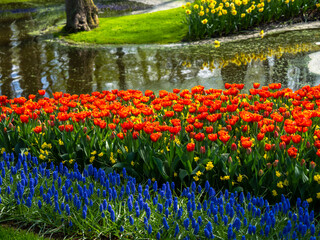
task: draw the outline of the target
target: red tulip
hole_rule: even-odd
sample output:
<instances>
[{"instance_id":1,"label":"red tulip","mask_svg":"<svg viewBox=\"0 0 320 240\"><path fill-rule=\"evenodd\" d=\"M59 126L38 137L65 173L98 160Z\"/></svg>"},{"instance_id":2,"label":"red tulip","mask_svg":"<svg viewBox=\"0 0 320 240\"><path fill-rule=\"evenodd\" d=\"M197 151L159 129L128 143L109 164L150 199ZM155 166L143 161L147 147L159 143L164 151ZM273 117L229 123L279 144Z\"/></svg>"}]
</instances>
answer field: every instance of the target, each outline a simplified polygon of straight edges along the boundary
<instances>
[{"instance_id":1,"label":"red tulip","mask_svg":"<svg viewBox=\"0 0 320 240\"><path fill-rule=\"evenodd\" d=\"M188 143L187 146L187 151L190 152L194 151L195 148L195 144L193 143Z\"/></svg>"}]
</instances>

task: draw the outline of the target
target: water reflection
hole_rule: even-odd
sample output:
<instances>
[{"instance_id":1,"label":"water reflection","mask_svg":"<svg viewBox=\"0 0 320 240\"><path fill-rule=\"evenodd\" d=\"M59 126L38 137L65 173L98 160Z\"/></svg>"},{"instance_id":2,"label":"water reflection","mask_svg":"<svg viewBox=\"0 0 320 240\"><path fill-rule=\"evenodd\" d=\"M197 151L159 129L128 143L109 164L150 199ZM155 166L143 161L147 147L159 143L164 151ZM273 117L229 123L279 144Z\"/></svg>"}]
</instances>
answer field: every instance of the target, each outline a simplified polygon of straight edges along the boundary
<instances>
[{"instance_id":1,"label":"water reflection","mask_svg":"<svg viewBox=\"0 0 320 240\"><path fill-rule=\"evenodd\" d=\"M119 72L119 89L127 89L126 82L125 69L125 65L123 59L123 58L125 54L123 50L123 48L117 48L116 50L116 54L117 58L116 62Z\"/></svg>"},{"instance_id":2,"label":"water reflection","mask_svg":"<svg viewBox=\"0 0 320 240\"><path fill-rule=\"evenodd\" d=\"M68 50L68 74L66 87L66 91L71 93L75 93L92 92L93 76L94 67L96 52L95 50L83 49L76 49L72 48Z\"/></svg>"},{"instance_id":3,"label":"water reflection","mask_svg":"<svg viewBox=\"0 0 320 240\"><path fill-rule=\"evenodd\" d=\"M181 46L171 47L157 46L119 47L115 48L107 47L96 48L82 47L83 48L65 46L58 43L45 41L40 38L27 35L27 31L31 26L34 30L37 26L34 16L30 14L21 19L0 24L0 93L12 98L36 93L38 89L46 89L49 94L56 91L62 91L75 94L114 89L139 89L143 91L149 89L156 91L163 89L170 91L174 88L189 88L199 84L203 85L207 88L223 88L224 83L245 83L248 88L252 86L252 82L259 82L264 85L274 82L281 82L283 86L296 89L305 84L316 85L320 80L320 76L310 72L308 66L310 59L307 55L320 51L320 47L313 43L320 40L319 31L312 30L306 31L297 36L293 33L287 33L258 42L253 40L238 43L222 44L220 48L214 48L214 46Z\"/></svg>"}]
</instances>

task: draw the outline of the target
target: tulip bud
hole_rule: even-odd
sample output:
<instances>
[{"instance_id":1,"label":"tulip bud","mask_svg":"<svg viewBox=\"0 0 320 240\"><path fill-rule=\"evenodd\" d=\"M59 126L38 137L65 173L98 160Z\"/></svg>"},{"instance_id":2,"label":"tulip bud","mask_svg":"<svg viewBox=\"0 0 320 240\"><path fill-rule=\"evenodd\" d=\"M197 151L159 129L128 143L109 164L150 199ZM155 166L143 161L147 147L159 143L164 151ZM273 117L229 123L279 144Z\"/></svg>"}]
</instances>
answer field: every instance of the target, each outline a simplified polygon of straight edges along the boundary
<instances>
[{"instance_id":1,"label":"tulip bud","mask_svg":"<svg viewBox=\"0 0 320 240\"><path fill-rule=\"evenodd\" d=\"M279 148L282 150L286 149L286 143L284 142L280 142L279 144Z\"/></svg>"},{"instance_id":2,"label":"tulip bud","mask_svg":"<svg viewBox=\"0 0 320 240\"><path fill-rule=\"evenodd\" d=\"M264 172L262 171L264 170L260 169L258 175L259 173L260 178L262 176Z\"/></svg>"},{"instance_id":3,"label":"tulip bud","mask_svg":"<svg viewBox=\"0 0 320 240\"><path fill-rule=\"evenodd\" d=\"M89 135L86 135L87 142L88 141L92 140L91 139Z\"/></svg>"},{"instance_id":4,"label":"tulip bud","mask_svg":"<svg viewBox=\"0 0 320 240\"><path fill-rule=\"evenodd\" d=\"M242 131L242 132L246 132L248 130L248 126L247 125L243 126Z\"/></svg>"},{"instance_id":5,"label":"tulip bud","mask_svg":"<svg viewBox=\"0 0 320 240\"><path fill-rule=\"evenodd\" d=\"M272 150L275 150L275 144L272 144L271 147Z\"/></svg>"},{"instance_id":6,"label":"tulip bud","mask_svg":"<svg viewBox=\"0 0 320 240\"><path fill-rule=\"evenodd\" d=\"M247 148L246 152L248 156L249 155L252 153L252 149L251 148Z\"/></svg>"},{"instance_id":7,"label":"tulip bud","mask_svg":"<svg viewBox=\"0 0 320 240\"><path fill-rule=\"evenodd\" d=\"M279 134L278 131L275 131L274 134L274 138L278 138Z\"/></svg>"},{"instance_id":8,"label":"tulip bud","mask_svg":"<svg viewBox=\"0 0 320 240\"><path fill-rule=\"evenodd\" d=\"M200 152L201 154L205 154L206 151L205 146L201 146L200 148Z\"/></svg>"},{"instance_id":9,"label":"tulip bud","mask_svg":"<svg viewBox=\"0 0 320 240\"><path fill-rule=\"evenodd\" d=\"M288 111L287 110L284 114L284 115L285 118L289 118L290 116L290 112Z\"/></svg>"},{"instance_id":10,"label":"tulip bud","mask_svg":"<svg viewBox=\"0 0 320 240\"><path fill-rule=\"evenodd\" d=\"M112 139L112 141L115 137L115 132L112 132L111 136L110 134L110 139Z\"/></svg>"},{"instance_id":11,"label":"tulip bud","mask_svg":"<svg viewBox=\"0 0 320 240\"><path fill-rule=\"evenodd\" d=\"M54 125L54 121L51 121L50 124L51 127L54 127L55 123Z\"/></svg>"},{"instance_id":12,"label":"tulip bud","mask_svg":"<svg viewBox=\"0 0 320 240\"><path fill-rule=\"evenodd\" d=\"M264 117L268 117L269 116L269 112L267 111L266 110L263 114Z\"/></svg>"},{"instance_id":13,"label":"tulip bud","mask_svg":"<svg viewBox=\"0 0 320 240\"><path fill-rule=\"evenodd\" d=\"M175 138L176 137L172 134L170 134L170 139L172 142Z\"/></svg>"},{"instance_id":14,"label":"tulip bud","mask_svg":"<svg viewBox=\"0 0 320 240\"><path fill-rule=\"evenodd\" d=\"M229 156L228 161L228 162L230 165L233 161L231 156Z\"/></svg>"},{"instance_id":15,"label":"tulip bud","mask_svg":"<svg viewBox=\"0 0 320 240\"><path fill-rule=\"evenodd\" d=\"M300 165L303 166L305 165L305 161L306 160L302 159Z\"/></svg>"},{"instance_id":16,"label":"tulip bud","mask_svg":"<svg viewBox=\"0 0 320 240\"><path fill-rule=\"evenodd\" d=\"M310 162L310 166L313 170L316 166L316 163L313 161Z\"/></svg>"},{"instance_id":17,"label":"tulip bud","mask_svg":"<svg viewBox=\"0 0 320 240\"><path fill-rule=\"evenodd\" d=\"M195 134L195 132L190 132L190 138L194 138Z\"/></svg>"},{"instance_id":18,"label":"tulip bud","mask_svg":"<svg viewBox=\"0 0 320 240\"><path fill-rule=\"evenodd\" d=\"M46 125L44 125L43 128L44 131L48 130L47 129Z\"/></svg>"},{"instance_id":19,"label":"tulip bud","mask_svg":"<svg viewBox=\"0 0 320 240\"><path fill-rule=\"evenodd\" d=\"M8 127L10 128L8 129L12 129L14 127L12 123L9 123Z\"/></svg>"},{"instance_id":20,"label":"tulip bud","mask_svg":"<svg viewBox=\"0 0 320 240\"><path fill-rule=\"evenodd\" d=\"M87 131L87 127L84 127L83 130L84 133L88 132Z\"/></svg>"},{"instance_id":21,"label":"tulip bud","mask_svg":"<svg viewBox=\"0 0 320 240\"><path fill-rule=\"evenodd\" d=\"M309 148L311 147L311 145L309 141L306 143L306 147Z\"/></svg>"},{"instance_id":22,"label":"tulip bud","mask_svg":"<svg viewBox=\"0 0 320 240\"><path fill-rule=\"evenodd\" d=\"M232 131L232 126L231 125L227 125L227 129L228 131Z\"/></svg>"},{"instance_id":23,"label":"tulip bud","mask_svg":"<svg viewBox=\"0 0 320 240\"><path fill-rule=\"evenodd\" d=\"M1 114L1 119L5 119L6 117L6 115L5 114Z\"/></svg>"},{"instance_id":24,"label":"tulip bud","mask_svg":"<svg viewBox=\"0 0 320 240\"><path fill-rule=\"evenodd\" d=\"M81 122L84 123L85 123L85 119L81 119Z\"/></svg>"},{"instance_id":25,"label":"tulip bud","mask_svg":"<svg viewBox=\"0 0 320 240\"><path fill-rule=\"evenodd\" d=\"M273 163L273 166L276 167L277 167L277 166L279 162L279 160L275 160Z\"/></svg>"},{"instance_id":26,"label":"tulip bud","mask_svg":"<svg viewBox=\"0 0 320 240\"><path fill-rule=\"evenodd\" d=\"M139 135L139 133L135 131L132 133L133 140L134 138L135 140L138 139Z\"/></svg>"},{"instance_id":27,"label":"tulip bud","mask_svg":"<svg viewBox=\"0 0 320 240\"><path fill-rule=\"evenodd\" d=\"M272 164L271 163L267 163L267 167L269 170L272 166Z\"/></svg>"},{"instance_id":28,"label":"tulip bud","mask_svg":"<svg viewBox=\"0 0 320 240\"><path fill-rule=\"evenodd\" d=\"M231 150L233 151L237 151L237 145L234 143L232 143L231 146Z\"/></svg>"}]
</instances>

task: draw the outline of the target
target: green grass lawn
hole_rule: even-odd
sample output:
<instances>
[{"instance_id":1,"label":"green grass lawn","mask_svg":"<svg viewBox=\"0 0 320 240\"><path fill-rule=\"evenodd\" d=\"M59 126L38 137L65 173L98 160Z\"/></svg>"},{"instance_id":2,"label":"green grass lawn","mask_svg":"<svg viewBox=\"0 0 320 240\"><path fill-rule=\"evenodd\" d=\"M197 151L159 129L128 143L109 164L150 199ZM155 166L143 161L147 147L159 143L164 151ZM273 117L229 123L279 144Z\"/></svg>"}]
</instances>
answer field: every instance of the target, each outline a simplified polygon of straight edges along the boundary
<instances>
[{"instance_id":1,"label":"green grass lawn","mask_svg":"<svg viewBox=\"0 0 320 240\"><path fill-rule=\"evenodd\" d=\"M185 17L184 10L181 8L172 9L151 13L108 18L100 18L100 23L99 27L88 32L81 32L64 36L65 40L70 40L76 42L103 44L136 44L161 43L161 44L178 42L182 41L188 32L187 24L183 23Z\"/></svg>"},{"instance_id":2,"label":"green grass lawn","mask_svg":"<svg viewBox=\"0 0 320 240\"><path fill-rule=\"evenodd\" d=\"M0 0L0 4L4 4L15 3L27 2L31 0Z\"/></svg>"},{"instance_id":3,"label":"green grass lawn","mask_svg":"<svg viewBox=\"0 0 320 240\"><path fill-rule=\"evenodd\" d=\"M7 4L20 3L29 2L42 3L51 2L55 2L57 1L41 0L0 0L0 4Z\"/></svg>"},{"instance_id":4,"label":"green grass lawn","mask_svg":"<svg viewBox=\"0 0 320 240\"><path fill-rule=\"evenodd\" d=\"M27 232L23 230L20 230L6 226L1 226L0 224L0 239L7 240L44 240L48 238L44 238L40 237L33 233Z\"/></svg>"},{"instance_id":5,"label":"green grass lawn","mask_svg":"<svg viewBox=\"0 0 320 240\"><path fill-rule=\"evenodd\" d=\"M62 3L65 1L61 0L0 0L0 4L9 4L26 3L31 2L35 4L43 4Z\"/></svg>"}]
</instances>

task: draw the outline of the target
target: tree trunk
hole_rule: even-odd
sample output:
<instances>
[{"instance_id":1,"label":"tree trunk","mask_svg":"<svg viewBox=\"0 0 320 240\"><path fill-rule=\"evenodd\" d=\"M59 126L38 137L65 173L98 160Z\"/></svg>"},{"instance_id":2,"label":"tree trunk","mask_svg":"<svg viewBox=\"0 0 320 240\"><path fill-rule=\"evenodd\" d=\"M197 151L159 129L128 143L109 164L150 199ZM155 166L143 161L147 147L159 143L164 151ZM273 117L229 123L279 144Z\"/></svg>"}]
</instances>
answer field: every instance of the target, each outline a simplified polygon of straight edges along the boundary
<instances>
[{"instance_id":1,"label":"tree trunk","mask_svg":"<svg viewBox=\"0 0 320 240\"><path fill-rule=\"evenodd\" d=\"M98 10L96 6L94 5L93 0L66 0L66 12L67 18L66 29L68 32L89 31L94 28L98 27L99 23L98 14Z\"/></svg>"}]
</instances>

